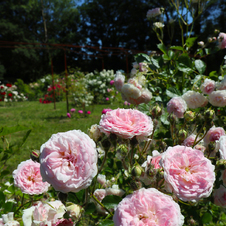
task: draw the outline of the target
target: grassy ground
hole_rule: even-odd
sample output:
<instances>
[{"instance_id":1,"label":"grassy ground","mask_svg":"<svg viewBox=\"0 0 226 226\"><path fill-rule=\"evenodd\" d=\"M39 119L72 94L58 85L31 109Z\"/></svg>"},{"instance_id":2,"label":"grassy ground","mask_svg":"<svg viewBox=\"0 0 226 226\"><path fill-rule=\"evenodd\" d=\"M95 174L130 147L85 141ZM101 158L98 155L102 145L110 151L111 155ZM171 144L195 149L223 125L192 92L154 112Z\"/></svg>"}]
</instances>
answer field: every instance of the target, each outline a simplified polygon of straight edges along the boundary
<instances>
[{"instance_id":1,"label":"grassy ground","mask_svg":"<svg viewBox=\"0 0 226 226\"><path fill-rule=\"evenodd\" d=\"M102 110L105 108L109 108L114 109L120 107L119 104L105 105L93 105L86 109L91 111L91 113L88 117L82 118L68 118L66 115L66 103L62 102L56 103L56 110L53 104L42 104L37 101L35 102L22 102L16 103L12 106L4 105L0 105L0 127L8 126L12 126L19 125L28 127L32 130L27 140L18 153L11 157L7 164L10 168L10 172L14 170L20 162L28 159L31 151L35 149L39 150L41 145L47 141L51 136L53 134L60 132L64 132L69 130L78 129L86 133L88 128L89 128L94 124L98 124L100 119ZM11 145L21 140L26 133L26 130L21 132L14 133L6 137ZM0 144L2 147L2 142Z\"/></svg>"}]
</instances>

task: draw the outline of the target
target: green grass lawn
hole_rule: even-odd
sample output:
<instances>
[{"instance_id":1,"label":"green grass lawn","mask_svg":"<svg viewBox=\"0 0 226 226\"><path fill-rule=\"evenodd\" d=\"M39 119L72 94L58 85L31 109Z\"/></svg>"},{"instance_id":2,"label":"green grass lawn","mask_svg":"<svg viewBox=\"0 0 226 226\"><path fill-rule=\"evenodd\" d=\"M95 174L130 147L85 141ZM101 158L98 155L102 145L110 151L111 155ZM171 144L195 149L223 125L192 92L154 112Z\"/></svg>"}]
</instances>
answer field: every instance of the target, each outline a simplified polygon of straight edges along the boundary
<instances>
[{"instance_id":1,"label":"green grass lawn","mask_svg":"<svg viewBox=\"0 0 226 226\"><path fill-rule=\"evenodd\" d=\"M39 150L41 145L47 141L51 136L51 135L59 132L63 132L71 130L78 129L86 133L88 128L89 128L94 124L98 124L101 117L101 113L104 108L109 108L114 109L123 106L116 103L109 105L94 105L86 108L92 113L88 117L82 118L67 118L66 102L57 102L55 110L53 104L42 104L37 101L33 102L28 101L26 102L20 102L16 103L11 106L7 105L0 105L0 127L9 126L14 126L18 125L25 126L29 129L33 129L25 143L21 148L19 152L14 154L7 163L9 167L10 171L12 171L17 168L17 165L22 161L29 159L30 152L35 149ZM6 136L10 144L14 144L21 140L26 133L26 131L22 131Z\"/></svg>"}]
</instances>

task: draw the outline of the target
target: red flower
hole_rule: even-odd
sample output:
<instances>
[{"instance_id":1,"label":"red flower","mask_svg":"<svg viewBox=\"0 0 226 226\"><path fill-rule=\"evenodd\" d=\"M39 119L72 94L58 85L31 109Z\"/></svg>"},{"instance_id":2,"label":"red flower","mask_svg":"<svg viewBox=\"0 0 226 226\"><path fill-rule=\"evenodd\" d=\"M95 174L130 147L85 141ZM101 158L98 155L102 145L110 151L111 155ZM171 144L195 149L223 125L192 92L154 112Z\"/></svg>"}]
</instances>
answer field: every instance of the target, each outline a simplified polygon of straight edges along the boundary
<instances>
[{"instance_id":1,"label":"red flower","mask_svg":"<svg viewBox=\"0 0 226 226\"><path fill-rule=\"evenodd\" d=\"M42 98L41 99L40 97L39 102L42 103Z\"/></svg>"},{"instance_id":2,"label":"red flower","mask_svg":"<svg viewBox=\"0 0 226 226\"><path fill-rule=\"evenodd\" d=\"M12 84L7 83L6 86L8 87L12 87Z\"/></svg>"},{"instance_id":3,"label":"red flower","mask_svg":"<svg viewBox=\"0 0 226 226\"><path fill-rule=\"evenodd\" d=\"M5 86L1 86L0 88L3 89L4 87Z\"/></svg>"},{"instance_id":4,"label":"red flower","mask_svg":"<svg viewBox=\"0 0 226 226\"><path fill-rule=\"evenodd\" d=\"M2 92L1 95L5 95L6 93L7 92Z\"/></svg>"},{"instance_id":5,"label":"red flower","mask_svg":"<svg viewBox=\"0 0 226 226\"><path fill-rule=\"evenodd\" d=\"M10 93L8 95L9 97L13 97L11 96L14 94Z\"/></svg>"}]
</instances>

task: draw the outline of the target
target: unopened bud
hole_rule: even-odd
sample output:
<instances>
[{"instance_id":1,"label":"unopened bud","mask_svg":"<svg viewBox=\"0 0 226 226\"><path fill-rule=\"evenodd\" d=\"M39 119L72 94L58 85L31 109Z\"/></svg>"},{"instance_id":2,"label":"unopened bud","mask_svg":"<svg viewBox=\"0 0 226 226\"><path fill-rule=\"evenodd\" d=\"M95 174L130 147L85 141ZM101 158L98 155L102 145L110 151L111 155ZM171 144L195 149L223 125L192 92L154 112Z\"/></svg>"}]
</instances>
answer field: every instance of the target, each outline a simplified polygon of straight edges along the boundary
<instances>
[{"instance_id":1,"label":"unopened bud","mask_svg":"<svg viewBox=\"0 0 226 226\"><path fill-rule=\"evenodd\" d=\"M144 171L144 169L138 164L133 167L131 172L132 176L136 177L134 178L139 178L142 174Z\"/></svg>"},{"instance_id":2,"label":"unopened bud","mask_svg":"<svg viewBox=\"0 0 226 226\"><path fill-rule=\"evenodd\" d=\"M96 143L101 139L102 135L102 134L97 124L93 125L92 125L90 129L88 129L88 133L89 137L95 141Z\"/></svg>"},{"instance_id":3,"label":"unopened bud","mask_svg":"<svg viewBox=\"0 0 226 226\"><path fill-rule=\"evenodd\" d=\"M187 136L187 131L186 131L182 129L180 131L179 129L178 136L179 140L184 140Z\"/></svg>"},{"instance_id":4,"label":"unopened bud","mask_svg":"<svg viewBox=\"0 0 226 226\"><path fill-rule=\"evenodd\" d=\"M146 173L148 177L154 177L157 173L158 169L156 169L152 166L154 165L150 165L150 166L147 171Z\"/></svg>"},{"instance_id":5,"label":"unopened bud","mask_svg":"<svg viewBox=\"0 0 226 226\"><path fill-rule=\"evenodd\" d=\"M33 150L30 155L30 158L35 162L39 162L40 151L38 150Z\"/></svg>"},{"instance_id":6,"label":"unopened bud","mask_svg":"<svg viewBox=\"0 0 226 226\"><path fill-rule=\"evenodd\" d=\"M208 39L208 42L212 42L213 40L210 36Z\"/></svg>"},{"instance_id":7,"label":"unopened bud","mask_svg":"<svg viewBox=\"0 0 226 226\"><path fill-rule=\"evenodd\" d=\"M214 32L216 34L218 34L220 31L217 29L215 29Z\"/></svg>"},{"instance_id":8,"label":"unopened bud","mask_svg":"<svg viewBox=\"0 0 226 226\"><path fill-rule=\"evenodd\" d=\"M219 167L220 170L225 170L226 168L226 160L225 159L221 159L216 162L216 166Z\"/></svg>"},{"instance_id":9,"label":"unopened bud","mask_svg":"<svg viewBox=\"0 0 226 226\"><path fill-rule=\"evenodd\" d=\"M215 115L215 111L210 109L207 109L204 113L204 117L207 122L208 122L214 119Z\"/></svg>"},{"instance_id":10,"label":"unopened bud","mask_svg":"<svg viewBox=\"0 0 226 226\"><path fill-rule=\"evenodd\" d=\"M138 189L142 188L142 183L140 181L132 180L130 183L131 189L134 190L140 190Z\"/></svg>"},{"instance_id":11,"label":"unopened bud","mask_svg":"<svg viewBox=\"0 0 226 226\"><path fill-rule=\"evenodd\" d=\"M151 111L151 114L153 118L157 118L161 116L162 114L162 110L158 105L154 107L153 107Z\"/></svg>"},{"instance_id":12,"label":"unopened bud","mask_svg":"<svg viewBox=\"0 0 226 226\"><path fill-rule=\"evenodd\" d=\"M67 212L69 216L73 221L77 221L81 216L82 207L76 204L72 204L72 205L66 207Z\"/></svg>"},{"instance_id":13,"label":"unopened bud","mask_svg":"<svg viewBox=\"0 0 226 226\"><path fill-rule=\"evenodd\" d=\"M174 114L170 114L168 117L169 122L172 124L174 124L176 122L177 118Z\"/></svg>"},{"instance_id":14,"label":"unopened bud","mask_svg":"<svg viewBox=\"0 0 226 226\"><path fill-rule=\"evenodd\" d=\"M202 47L203 45L204 47L204 43L205 42L202 41L198 42L198 45Z\"/></svg>"},{"instance_id":15,"label":"unopened bud","mask_svg":"<svg viewBox=\"0 0 226 226\"><path fill-rule=\"evenodd\" d=\"M185 112L184 115L184 119L188 122L190 122L194 120L195 116L195 112L193 112L189 110Z\"/></svg>"}]
</instances>

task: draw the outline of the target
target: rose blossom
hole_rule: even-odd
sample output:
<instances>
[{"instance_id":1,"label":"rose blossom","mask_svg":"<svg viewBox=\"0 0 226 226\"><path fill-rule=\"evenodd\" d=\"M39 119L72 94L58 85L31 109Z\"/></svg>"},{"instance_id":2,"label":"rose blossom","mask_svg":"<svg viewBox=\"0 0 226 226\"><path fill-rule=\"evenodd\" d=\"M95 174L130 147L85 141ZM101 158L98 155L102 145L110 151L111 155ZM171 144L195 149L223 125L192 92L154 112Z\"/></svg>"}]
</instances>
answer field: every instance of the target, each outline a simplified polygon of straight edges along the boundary
<instances>
[{"instance_id":1,"label":"rose blossom","mask_svg":"<svg viewBox=\"0 0 226 226\"><path fill-rule=\"evenodd\" d=\"M42 181L42 177L40 173L40 164L29 159L29 160L24 161L19 164L16 170L13 171L14 185L20 188L22 192L23 193L31 195L36 195L41 194L48 191L50 184Z\"/></svg>"},{"instance_id":2,"label":"rose blossom","mask_svg":"<svg viewBox=\"0 0 226 226\"><path fill-rule=\"evenodd\" d=\"M112 109L103 109L102 112L102 114L106 114L108 111L112 111Z\"/></svg>"},{"instance_id":3,"label":"rose blossom","mask_svg":"<svg viewBox=\"0 0 226 226\"><path fill-rule=\"evenodd\" d=\"M226 48L226 33L221 32L220 34L219 32L218 40L219 44L219 48L222 49Z\"/></svg>"},{"instance_id":4,"label":"rose blossom","mask_svg":"<svg viewBox=\"0 0 226 226\"><path fill-rule=\"evenodd\" d=\"M117 71L114 79L114 84L116 89L120 92L121 92L121 90L124 84L125 80L125 76L119 71Z\"/></svg>"},{"instance_id":5,"label":"rose blossom","mask_svg":"<svg viewBox=\"0 0 226 226\"><path fill-rule=\"evenodd\" d=\"M226 88L226 75L225 75L223 80L219 83L217 83L217 89L220 90L225 90Z\"/></svg>"},{"instance_id":6,"label":"rose blossom","mask_svg":"<svg viewBox=\"0 0 226 226\"><path fill-rule=\"evenodd\" d=\"M202 84L200 88L201 91L205 94L209 94L213 92L215 88L215 81L210 79L206 78Z\"/></svg>"},{"instance_id":7,"label":"rose blossom","mask_svg":"<svg viewBox=\"0 0 226 226\"><path fill-rule=\"evenodd\" d=\"M124 84L121 91L123 95L127 98L131 97L132 98L136 99L140 97L141 95L141 90L132 84L126 83L128 84Z\"/></svg>"},{"instance_id":8,"label":"rose blossom","mask_svg":"<svg viewBox=\"0 0 226 226\"><path fill-rule=\"evenodd\" d=\"M183 94L182 98L186 101L188 108L192 108L193 109L201 107L204 107L208 102L208 100L200 93L193 91L188 91L184 94Z\"/></svg>"},{"instance_id":9,"label":"rose blossom","mask_svg":"<svg viewBox=\"0 0 226 226\"><path fill-rule=\"evenodd\" d=\"M155 9L148 10L147 15L146 15L148 19L151 18L153 18L162 14L162 9L160 8L153 8Z\"/></svg>"},{"instance_id":10,"label":"rose blossom","mask_svg":"<svg viewBox=\"0 0 226 226\"><path fill-rule=\"evenodd\" d=\"M226 159L226 136L224 135L220 137L218 143L217 141L217 146L216 144L218 151L219 149L221 159Z\"/></svg>"},{"instance_id":11,"label":"rose blossom","mask_svg":"<svg viewBox=\"0 0 226 226\"><path fill-rule=\"evenodd\" d=\"M118 226L125 226L132 225L136 226L157 225L178 226L182 226L184 222L184 218L181 213L179 205L169 196L165 194L160 192L154 188L150 188L146 189L142 187L141 189L134 192L134 193L127 196L119 203L113 217L114 224Z\"/></svg>"},{"instance_id":12,"label":"rose blossom","mask_svg":"<svg viewBox=\"0 0 226 226\"><path fill-rule=\"evenodd\" d=\"M106 195L115 195L121 197L125 194L125 191L121 189L120 189L118 185L112 185L112 187L110 188L106 188Z\"/></svg>"},{"instance_id":13,"label":"rose blossom","mask_svg":"<svg viewBox=\"0 0 226 226\"><path fill-rule=\"evenodd\" d=\"M209 129L203 140L205 145L207 145L211 142L212 142L216 141L220 139L220 137L225 135L225 130L221 127L217 127L213 126L213 127Z\"/></svg>"},{"instance_id":14,"label":"rose blossom","mask_svg":"<svg viewBox=\"0 0 226 226\"><path fill-rule=\"evenodd\" d=\"M90 186L92 179L96 176L97 172L97 156L96 145L94 141L87 135L79 130L73 130L62 133L53 134L49 140L41 146L40 153L40 170L44 181L48 181L53 186L55 190L60 191L64 193L71 192L77 192Z\"/></svg>"},{"instance_id":15,"label":"rose blossom","mask_svg":"<svg viewBox=\"0 0 226 226\"><path fill-rule=\"evenodd\" d=\"M125 139L130 139L136 136L137 137L142 139L152 134L153 128L153 124L152 119L145 114L137 110L133 109L118 109L120 108L116 109L106 113L106 114L101 116L101 119L99 125L100 130L107 135L110 135L110 133L113 133Z\"/></svg>"},{"instance_id":16,"label":"rose blossom","mask_svg":"<svg viewBox=\"0 0 226 226\"><path fill-rule=\"evenodd\" d=\"M213 194L214 200L214 204L224 208L226 208L226 188L222 185L220 185L220 188L219 188L215 190L214 190Z\"/></svg>"},{"instance_id":17,"label":"rose blossom","mask_svg":"<svg viewBox=\"0 0 226 226\"><path fill-rule=\"evenodd\" d=\"M178 146L170 147L168 148L162 157L160 164L161 164L164 170L164 177L169 191L174 193L178 198L184 201L190 201L194 202L198 201L202 198L208 197L212 193L213 186L215 179L215 174L214 172L215 166L211 164L211 161L205 157L201 151L184 146L176 145Z\"/></svg>"},{"instance_id":18,"label":"rose blossom","mask_svg":"<svg viewBox=\"0 0 226 226\"><path fill-rule=\"evenodd\" d=\"M103 186L106 182L106 175L100 174L98 174L97 179L98 182Z\"/></svg>"},{"instance_id":19,"label":"rose blossom","mask_svg":"<svg viewBox=\"0 0 226 226\"><path fill-rule=\"evenodd\" d=\"M218 91L213 91L209 96L209 101L213 106L220 107L225 107L226 105L226 90L216 90Z\"/></svg>"},{"instance_id":20,"label":"rose blossom","mask_svg":"<svg viewBox=\"0 0 226 226\"><path fill-rule=\"evenodd\" d=\"M184 114L184 113L187 109L187 105L184 99L180 97L173 97L167 104L167 109L168 113L173 113L176 117L181 118L183 118Z\"/></svg>"},{"instance_id":21,"label":"rose blossom","mask_svg":"<svg viewBox=\"0 0 226 226\"><path fill-rule=\"evenodd\" d=\"M195 140L196 136L197 135L192 134L186 138L183 142L183 145L189 147L193 146ZM197 141L198 139L199 138L196 139Z\"/></svg>"},{"instance_id":22,"label":"rose blossom","mask_svg":"<svg viewBox=\"0 0 226 226\"><path fill-rule=\"evenodd\" d=\"M59 220L58 219L62 218L65 213L66 212L65 207L61 201L57 200L56 201L52 201L47 203L43 203L39 201L36 204L29 208L24 210L23 213L22 219L24 224L24 226L38 225L41 226L51 226L57 222Z\"/></svg>"},{"instance_id":23,"label":"rose blossom","mask_svg":"<svg viewBox=\"0 0 226 226\"><path fill-rule=\"evenodd\" d=\"M89 137L95 141L95 142L99 142L97 141L101 138L102 134L97 124L93 124L95 125L92 125L90 129L88 129L88 133Z\"/></svg>"}]
</instances>

